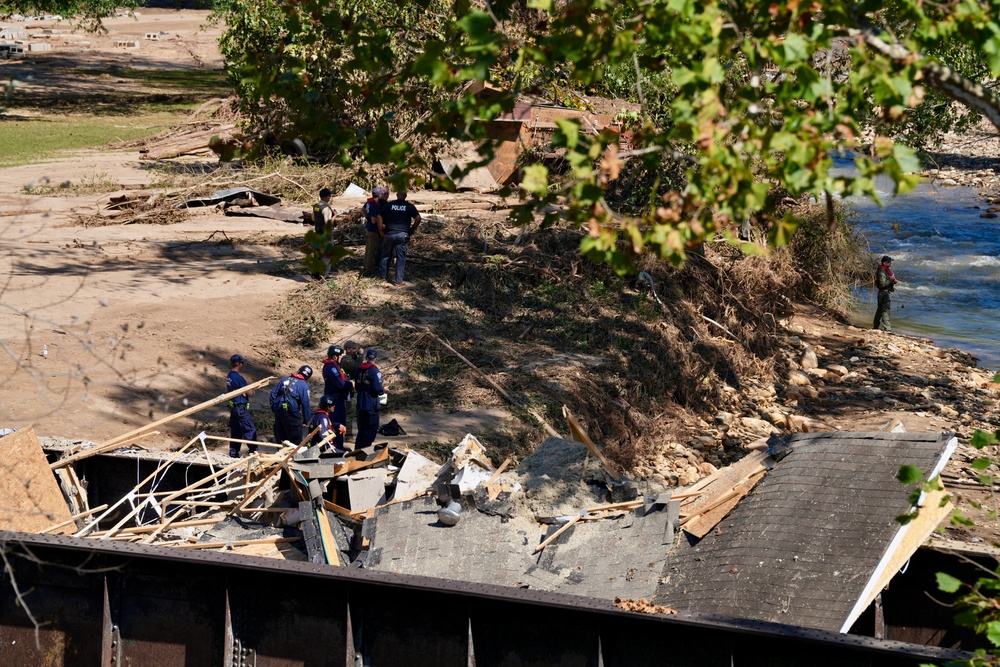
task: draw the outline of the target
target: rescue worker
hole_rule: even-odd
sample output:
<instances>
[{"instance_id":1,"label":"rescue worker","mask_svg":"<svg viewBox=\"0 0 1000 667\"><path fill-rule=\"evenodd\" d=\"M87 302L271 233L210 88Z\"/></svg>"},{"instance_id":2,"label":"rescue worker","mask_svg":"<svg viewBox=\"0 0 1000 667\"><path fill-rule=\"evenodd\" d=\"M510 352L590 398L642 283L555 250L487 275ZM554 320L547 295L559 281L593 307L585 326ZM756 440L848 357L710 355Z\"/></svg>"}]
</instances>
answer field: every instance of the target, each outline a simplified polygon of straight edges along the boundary
<instances>
[{"instance_id":1,"label":"rescue worker","mask_svg":"<svg viewBox=\"0 0 1000 667\"><path fill-rule=\"evenodd\" d=\"M350 380L356 380L358 370L364 361L364 350L360 347L358 343L352 340L348 340L344 345L345 353L341 360L340 366ZM357 392L353 386L346 402L347 412L346 426L348 439L353 436L353 425L356 420L356 406L351 400L352 395Z\"/></svg>"},{"instance_id":2,"label":"rescue worker","mask_svg":"<svg viewBox=\"0 0 1000 667\"><path fill-rule=\"evenodd\" d=\"M298 371L281 379L270 394L270 406L275 418L274 425L275 442L280 443L288 441L298 445L303 439L303 425L306 417L311 416L310 405L310 391L308 382L314 372L309 365L303 365Z\"/></svg>"},{"instance_id":3,"label":"rescue worker","mask_svg":"<svg viewBox=\"0 0 1000 667\"><path fill-rule=\"evenodd\" d=\"M329 202L333 193L329 188L322 188L319 193L320 199L318 203L314 204L312 208L314 228L317 234L323 234L329 227L334 216L334 210L330 207Z\"/></svg>"},{"instance_id":4,"label":"rescue worker","mask_svg":"<svg viewBox=\"0 0 1000 667\"><path fill-rule=\"evenodd\" d=\"M344 353L344 349L338 345L333 345L328 348L327 358L323 362L322 374L324 381L324 391L323 398L329 400L331 420L339 424L345 424L347 419L347 402L353 389L353 383L340 366L340 360ZM344 450L344 434L339 434L333 443L338 450Z\"/></svg>"},{"instance_id":5,"label":"rescue worker","mask_svg":"<svg viewBox=\"0 0 1000 667\"><path fill-rule=\"evenodd\" d=\"M889 315L891 300L890 294L898 283L891 270L892 258L888 256L883 256L875 274L875 286L878 290L877 299L877 308L872 328L890 332L890 322Z\"/></svg>"},{"instance_id":6,"label":"rescue worker","mask_svg":"<svg viewBox=\"0 0 1000 667\"><path fill-rule=\"evenodd\" d=\"M377 350L369 349L364 356L366 360L359 368L355 382L357 398L358 431L355 443L355 450L372 445L377 434L381 404L385 399L382 374L374 362L378 356Z\"/></svg>"},{"instance_id":7,"label":"rescue worker","mask_svg":"<svg viewBox=\"0 0 1000 667\"><path fill-rule=\"evenodd\" d=\"M380 214L380 208L388 199L388 188L375 187L372 191L372 197L368 199L364 207L364 212L366 228L366 244L362 277L374 277L378 272L381 255L381 236L377 220Z\"/></svg>"},{"instance_id":8,"label":"rescue worker","mask_svg":"<svg viewBox=\"0 0 1000 667\"><path fill-rule=\"evenodd\" d=\"M389 266L394 256L396 261L394 285L402 286L409 240L416 232L422 219L415 206L406 200L407 191L401 190L396 193L397 200L382 204L377 224L383 237L381 263L381 278L388 280Z\"/></svg>"},{"instance_id":9,"label":"rescue worker","mask_svg":"<svg viewBox=\"0 0 1000 667\"><path fill-rule=\"evenodd\" d=\"M318 409L313 414L308 428L310 433L318 427L318 430L311 440L311 446L315 446L325 441L335 452L341 453L345 451L343 447L343 440L346 429L342 422L338 422L330 413L333 402L330 396L325 395L320 398ZM331 431L337 435L333 438L327 439ZM338 439L340 444L336 444Z\"/></svg>"},{"instance_id":10,"label":"rescue worker","mask_svg":"<svg viewBox=\"0 0 1000 667\"><path fill-rule=\"evenodd\" d=\"M230 429L230 437L234 440L245 440L252 441L257 439L257 431L255 423L249 409L249 397L253 395L253 389L233 398L229 401L230 413L229 425ZM231 369L226 378L226 394L249 385L240 372L247 361L241 354L233 354L230 358ZM230 442L229 457L238 458L240 454L241 442ZM248 449L251 454L257 452L258 448L256 444L248 444Z\"/></svg>"}]
</instances>

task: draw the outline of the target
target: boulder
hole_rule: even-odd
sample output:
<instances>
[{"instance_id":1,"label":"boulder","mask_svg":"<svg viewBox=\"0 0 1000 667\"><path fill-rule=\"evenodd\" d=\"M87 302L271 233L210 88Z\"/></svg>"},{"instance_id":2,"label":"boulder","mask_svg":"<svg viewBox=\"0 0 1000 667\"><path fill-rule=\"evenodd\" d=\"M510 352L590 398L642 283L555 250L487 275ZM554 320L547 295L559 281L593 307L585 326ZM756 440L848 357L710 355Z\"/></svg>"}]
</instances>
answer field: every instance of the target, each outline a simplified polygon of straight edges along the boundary
<instances>
[{"instance_id":1,"label":"boulder","mask_svg":"<svg viewBox=\"0 0 1000 667\"><path fill-rule=\"evenodd\" d=\"M817 354L813 348L807 346L802 354L800 362L802 368L811 369L816 369L819 365Z\"/></svg>"},{"instance_id":2,"label":"boulder","mask_svg":"<svg viewBox=\"0 0 1000 667\"><path fill-rule=\"evenodd\" d=\"M788 384L795 386L807 386L812 383L809 377L806 373L796 370L794 370L788 373Z\"/></svg>"}]
</instances>

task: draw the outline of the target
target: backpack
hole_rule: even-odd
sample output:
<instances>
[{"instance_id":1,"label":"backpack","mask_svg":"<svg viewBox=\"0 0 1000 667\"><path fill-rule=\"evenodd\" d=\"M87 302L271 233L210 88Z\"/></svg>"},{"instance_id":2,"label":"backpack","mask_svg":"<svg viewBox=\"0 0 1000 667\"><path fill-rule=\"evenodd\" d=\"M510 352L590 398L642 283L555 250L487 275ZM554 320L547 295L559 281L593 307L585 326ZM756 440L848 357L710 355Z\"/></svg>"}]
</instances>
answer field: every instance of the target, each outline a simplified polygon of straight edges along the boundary
<instances>
[{"instance_id":1,"label":"backpack","mask_svg":"<svg viewBox=\"0 0 1000 667\"><path fill-rule=\"evenodd\" d=\"M280 383L276 388L276 393L272 395L270 402L271 411L276 412L280 409L289 412L289 401L287 397L288 390L293 379L294 378L288 377Z\"/></svg>"},{"instance_id":2,"label":"backpack","mask_svg":"<svg viewBox=\"0 0 1000 667\"><path fill-rule=\"evenodd\" d=\"M391 437L394 436L407 435L395 418L380 427L377 432L382 435Z\"/></svg>"}]
</instances>

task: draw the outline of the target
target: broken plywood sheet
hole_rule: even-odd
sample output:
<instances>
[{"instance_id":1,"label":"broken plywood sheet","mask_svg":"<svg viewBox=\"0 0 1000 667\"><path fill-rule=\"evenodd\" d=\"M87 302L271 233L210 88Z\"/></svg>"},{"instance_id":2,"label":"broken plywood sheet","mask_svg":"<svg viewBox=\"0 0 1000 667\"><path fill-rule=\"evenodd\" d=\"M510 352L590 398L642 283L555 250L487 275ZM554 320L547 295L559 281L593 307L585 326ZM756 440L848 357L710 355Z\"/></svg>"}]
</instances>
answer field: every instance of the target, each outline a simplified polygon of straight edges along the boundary
<instances>
[{"instance_id":1,"label":"broken plywood sheet","mask_svg":"<svg viewBox=\"0 0 1000 667\"><path fill-rule=\"evenodd\" d=\"M440 469L440 465L414 451L410 451L407 456L397 476L394 496L394 500L400 500L409 498L419 494L431 488Z\"/></svg>"},{"instance_id":2,"label":"broken plywood sheet","mask_svg":"<svg viewBox=\"0 0 1000 667\"><path fill-rule=\"evenodd\" d=\"M358 471L347 477L351 511L355 513L365 511L374 507L384 500L387 471L383 468Z\"/></svg>"},{"instance_id":3,"label":"broken plywood sheet","mask_svg":"<svg viewBox=\"0 0 1000 667\"><path fill-rule=\"evenodd\" d=\"M699 538L703 537L717 525L753 488L764 476L766 470L758 469L749 478L734 485L731 490L725 493L710 504L702 504L697 514L691 514L682 526L685 531Z\"/></svg>"},{"instance_id":4,"label":"broken plywood sheet","mask_svg":"<svg viewBox=\"0 0 1000 667\"><path fill-rule=\"evenodd\" d=\"M0 438L0 529L4 530L28 532L40 532L53 525L73 519L59 486L33 430L29 427ZM77 527L71 523L53 532L59 534L73 534Z\"/></svg>"}]
</instances>

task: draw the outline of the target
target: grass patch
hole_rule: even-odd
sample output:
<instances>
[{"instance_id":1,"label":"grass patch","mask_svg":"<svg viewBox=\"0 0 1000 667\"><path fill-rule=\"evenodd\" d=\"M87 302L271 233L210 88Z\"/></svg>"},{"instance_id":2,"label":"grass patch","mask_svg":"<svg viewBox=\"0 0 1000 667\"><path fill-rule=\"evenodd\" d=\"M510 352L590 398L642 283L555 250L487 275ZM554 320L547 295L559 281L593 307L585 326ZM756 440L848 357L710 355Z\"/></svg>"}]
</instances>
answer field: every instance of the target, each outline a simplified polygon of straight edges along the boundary
<instances>
[{"instance_id":1,"label":"grass patch","mask_svg":"<svg viewBox=\"0 0 1000 667\"><path fill-rule=\"evenodd\" d=\"M0 116L0 168L16 166L44 160L60 150L79 150L99 147L115 141L127 141L141 138L155 134L164 128L183 121L188 105L177 105L169 107L147 107L144 113L128 117L111 117L83 114L60 117L26 116Z\"/></svg>"},{"instance_id":2,"label":"grass patch","mask_svg":"<svg viewBox=\"0 0 1000 667\"><path fill-rule=\"evenodd\" d=\"M189 96L211 96L224 97L232 92L225 70L179 70L123 69L113 68L109 70L80 68L73 72L83 78L112 78L125 79L162 93L171 92L182 93Z\"/></svg>"}]
</instances>

